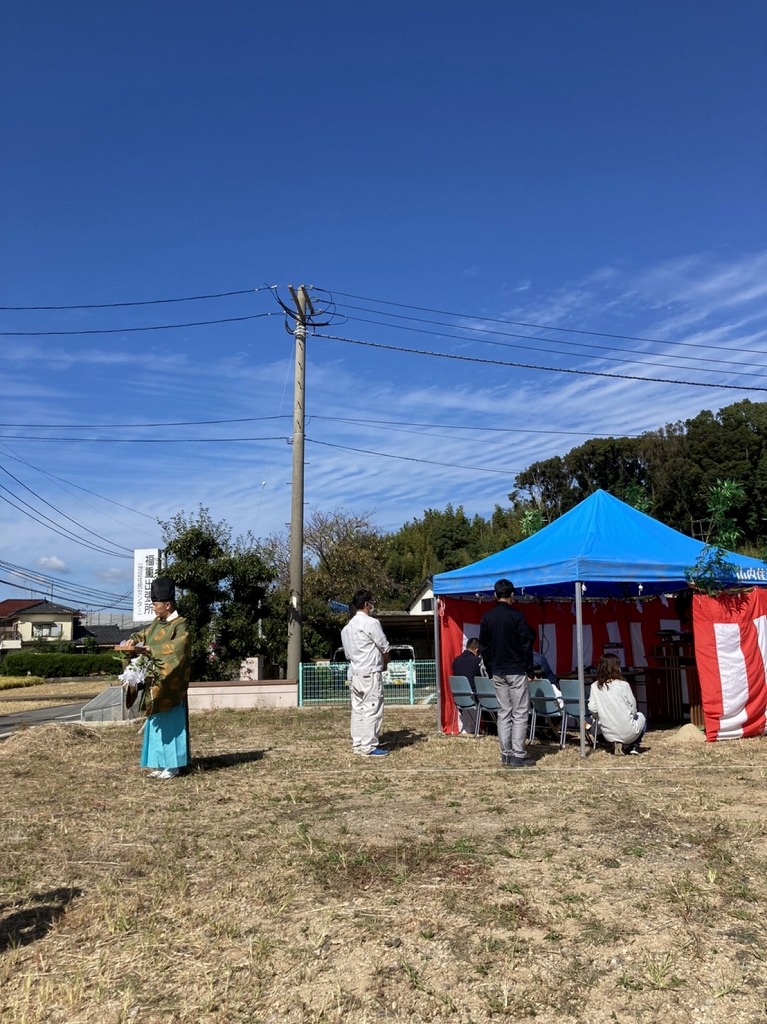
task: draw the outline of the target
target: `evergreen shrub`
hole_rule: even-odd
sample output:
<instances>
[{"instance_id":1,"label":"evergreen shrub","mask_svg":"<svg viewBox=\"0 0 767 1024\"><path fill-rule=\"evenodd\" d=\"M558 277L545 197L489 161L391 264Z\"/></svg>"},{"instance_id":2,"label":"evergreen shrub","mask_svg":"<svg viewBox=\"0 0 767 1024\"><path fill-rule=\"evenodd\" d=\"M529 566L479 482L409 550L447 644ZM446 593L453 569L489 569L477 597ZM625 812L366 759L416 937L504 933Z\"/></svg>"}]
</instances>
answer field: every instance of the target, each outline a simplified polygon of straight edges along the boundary
<instances>
[{"instance_id":1,"label":"evergreen shrub","mask_svg":"<svg viewBox=\"0 0 767 1024\"><path fill-rule=\"evenodd\" d=\"M44 653L21 651L6 653L0 662L0 675L13 676L23 676L29 674L46 678L75 677L95 675L117 675L121 672L120 660L112 653L84 654L70 654L58 652Z\"/></svg>"}]
</instances>

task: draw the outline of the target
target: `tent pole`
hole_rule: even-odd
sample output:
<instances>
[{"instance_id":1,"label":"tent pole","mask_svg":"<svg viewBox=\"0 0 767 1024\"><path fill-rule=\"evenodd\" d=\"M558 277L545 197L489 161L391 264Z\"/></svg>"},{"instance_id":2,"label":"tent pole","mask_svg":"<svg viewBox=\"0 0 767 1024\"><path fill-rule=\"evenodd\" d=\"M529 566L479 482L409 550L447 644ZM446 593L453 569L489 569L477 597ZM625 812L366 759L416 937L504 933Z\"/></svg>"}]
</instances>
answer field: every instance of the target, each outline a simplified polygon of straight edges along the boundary
<instances>
[{"instance_id":1,"label":"tent pole","mask_svg":"<svg viewBox=\"0 0 767 1024\"><path fill-rule=\"evenodd\" d=\"M582 585L580 581L575 581L576 639L578 674L579 687L580 739L581 757L585 758L586 754L585 731L585 679L583 646Z\"/></svg>"}]
</instances>

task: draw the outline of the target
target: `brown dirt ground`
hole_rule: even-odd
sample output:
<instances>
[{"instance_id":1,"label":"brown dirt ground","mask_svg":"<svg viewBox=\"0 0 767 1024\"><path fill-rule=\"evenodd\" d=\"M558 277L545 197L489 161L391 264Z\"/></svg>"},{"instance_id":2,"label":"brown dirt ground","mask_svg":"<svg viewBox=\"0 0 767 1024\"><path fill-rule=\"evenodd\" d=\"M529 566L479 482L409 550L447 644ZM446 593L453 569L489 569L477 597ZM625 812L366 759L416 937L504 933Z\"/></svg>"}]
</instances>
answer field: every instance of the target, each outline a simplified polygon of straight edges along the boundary
<instances>
[{"instance_id":1,"label":"brown dirt ground","mask_svg":"<svg viewBox=\"0 0 767 1024\"><path fill-rule=\"evenodd\" d=\"M436 733L434 709L387 708L384 738L394 753L375 763L351 756L345 708L211 713L192 716L194 770L171 783L148 780L136 766L140 740L133 725L97 727L49 725L18 732L0 745L0 781L3 815L0 842L0 1019L18 1024L47 1021L71 1024L212 1024L410 1021L641 1024L763 1024L767 1017L767 795L767 738L713 745L680 742L676 732L650 732L642 758L616 758L601 750L581 760L577 748L533 743L536 769L503 770L494 738L447 738Z\"/></svg>"}]
</instances>

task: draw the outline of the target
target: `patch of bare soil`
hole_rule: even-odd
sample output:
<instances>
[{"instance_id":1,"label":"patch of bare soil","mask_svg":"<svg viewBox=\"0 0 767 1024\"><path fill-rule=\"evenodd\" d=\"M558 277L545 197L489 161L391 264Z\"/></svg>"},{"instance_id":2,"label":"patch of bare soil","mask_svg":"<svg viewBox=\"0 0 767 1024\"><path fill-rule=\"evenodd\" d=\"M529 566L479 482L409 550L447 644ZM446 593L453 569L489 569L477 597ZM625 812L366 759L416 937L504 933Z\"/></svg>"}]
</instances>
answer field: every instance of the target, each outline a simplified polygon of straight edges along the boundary
<instances>
[{"instance_id":1,"label":"patch of bare soil","mask_svg":"<svg viewBox=\"0 0 767 1024\"><path fill-rule=\"evenodd\" d=\"M577 746L531 745L536 769L502 769L495 738L447 738L436 733L433 709L387 708L384 737L393 755L376 761L352 757L345 709L204 713L191 718L195 761L190 775L167 782L151 781L136 767L140 741L135 729L50 725L17 733L0 746L3 821L0 839L0 1019L16 1022L84 1024L242 1024L246 1022L507 1021L528 1024L633 1022L762 1024L767 1017L767 934L763 910L767 893L767 739L713 745L678 742L676 733L649 733L643 757L615 757L601 750L581 760Z\"/></svg>"}]
</instances>

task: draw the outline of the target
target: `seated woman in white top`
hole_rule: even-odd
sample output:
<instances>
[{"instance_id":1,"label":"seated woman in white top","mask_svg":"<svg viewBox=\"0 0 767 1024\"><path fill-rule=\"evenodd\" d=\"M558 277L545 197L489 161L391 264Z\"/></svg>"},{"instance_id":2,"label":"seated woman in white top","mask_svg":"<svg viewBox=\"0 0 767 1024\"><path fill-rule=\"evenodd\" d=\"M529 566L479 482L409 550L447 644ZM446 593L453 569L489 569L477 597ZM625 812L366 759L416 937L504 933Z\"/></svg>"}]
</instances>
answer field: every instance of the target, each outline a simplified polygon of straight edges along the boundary
<instances>
[{"instance_id":1,"label":"seated woman in white top","mask_svg":"<svg viewBox=\"0 0 767 1024\"><path fill-rule=\"evenodd\" d=\"M620 662L615 654L607 654L602 656L598 665L596 682L592 685L588 705L590 711L598 717L600 732L605 739L614 743L616 753L633 754L640 754L639 743L646 729L645 715L638 711L635 697L628 682L622 678Z\"/></svg>"}]
</instances>

